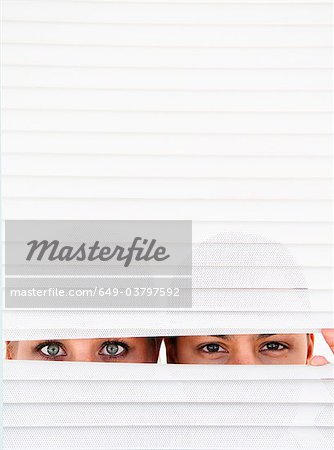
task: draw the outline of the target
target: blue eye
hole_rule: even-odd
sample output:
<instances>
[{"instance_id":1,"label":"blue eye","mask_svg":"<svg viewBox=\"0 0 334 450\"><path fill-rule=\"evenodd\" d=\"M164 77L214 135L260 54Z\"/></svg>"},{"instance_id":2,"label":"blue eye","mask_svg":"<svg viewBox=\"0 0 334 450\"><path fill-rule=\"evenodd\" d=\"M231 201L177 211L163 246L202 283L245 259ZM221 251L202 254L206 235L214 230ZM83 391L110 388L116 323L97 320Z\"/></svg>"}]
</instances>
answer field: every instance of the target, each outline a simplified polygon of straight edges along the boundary
<instances>
[{"instance_id":1,"label":"blue eye","mask_svg":"<svg viewBox=\"0 0 334 450\"><path fill-rule=\"evenodd\" d=\"M128 348L123 344L116 342L108 342L110 343L105 343L102 347L99 353L100 355L109 356L118 356L122 355L127 352Z\"/></svg>"},{"instance_id":2,"label":"blue eye","mask_svg":"<svg viewBox=\"0 0 334 450\"><path fill-rule=\"evenodd\" d=\"M62 356L66 356L66 353L60 344L59 344L55 342L54 343L50 343L40 346L38 350L44 355L52 358Z\"/></svg>"}]
</instances>

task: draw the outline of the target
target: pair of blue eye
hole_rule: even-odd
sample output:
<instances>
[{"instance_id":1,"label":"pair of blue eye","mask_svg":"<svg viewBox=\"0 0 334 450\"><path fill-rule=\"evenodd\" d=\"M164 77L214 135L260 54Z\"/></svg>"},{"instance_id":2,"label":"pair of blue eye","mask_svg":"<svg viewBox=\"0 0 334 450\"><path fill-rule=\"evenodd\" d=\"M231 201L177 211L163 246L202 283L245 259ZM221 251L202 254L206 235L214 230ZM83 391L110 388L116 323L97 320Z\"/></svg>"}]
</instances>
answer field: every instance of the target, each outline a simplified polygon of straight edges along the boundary
<instances>
[{"instance_id":1,"label":"pair of blue eye","mask_svg":"<svg viewBox=\"0 0 334 450\"><path fill-rule=\"evenodd\" d=\"M52 357L66 356L66 353L64 349L60 344L56 343L48 343L38 348L43 354L47 356ZM126 348L120 344L116 343L105 343L101 348L99 354L107 356L115 356L119 355L124 352Z\"/></svg>"}]
</instances>

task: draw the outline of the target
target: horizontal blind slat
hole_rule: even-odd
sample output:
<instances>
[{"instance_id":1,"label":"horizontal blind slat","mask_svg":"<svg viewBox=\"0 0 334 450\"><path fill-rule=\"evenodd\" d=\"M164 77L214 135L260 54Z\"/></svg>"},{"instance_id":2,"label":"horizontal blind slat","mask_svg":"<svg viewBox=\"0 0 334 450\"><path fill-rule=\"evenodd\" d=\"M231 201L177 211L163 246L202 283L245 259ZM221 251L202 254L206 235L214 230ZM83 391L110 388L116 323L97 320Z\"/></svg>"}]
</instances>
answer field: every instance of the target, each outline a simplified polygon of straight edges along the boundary
<instances>
[{"instance_id":1,"label":"horizontal blind slat","mask_svg":"<svg viewBox=\"0 0 334 450\"><path fill-rule=\"evenodd\" d=\"M235 2L211 2L209 9L205 3L167 2L136 3L132 2L81 2L80 7L80 12L79 16L77 3L67 1L49 2L45 8L45 1L39 0L29 0L29 8L24 8L22 1L13 0L4 2L3 20L30 20L53 21L95 22L99 23L108 22L147 23L148 21L161 24L166 23L175 23L184 24L201 23L220 24L239 23L248 24L261 23L265 24L269 23L278 24L282 23L301 24L328 24L331 11L330 3L310 3L304 2L299 4L269 3L254 2L250 4L245 3L241 6Z\"/></svg>"},{"instance_id":2,"label":"horizontal blind slat","mask_svg":"<svg viewBox=\"0 0 334 450\"><path fill-rule=\"evenodd\" d=\"M31 153L24 156L17 154L3 154L3 174L14 176L68 176L77 177L87 176L110 177L168 178L172 177L193 178L235 178L239 179L250 178L258 178L264 180L274 178L295 179L308 178L312 179L331 178L330 158L324 157L315 158L301 157L267 157L258 158L246 157L242 158L234 157L223 158L199 156L190 157L163 156L159 157L149 156L90 155L54 154L39 154Z\"/></svg>"},{"instance_id":3,"label":"horizontal blind slat","mask_svg":"<svg viewBox=\"0 0 334 450\"><path fill-rule=\"evenodd\" d=\"M244 25L217 26L211 25L162 25L153 23L152 25L120 24L88 24L41 22L35 21L30 23L17 21L8 22L4 21L3 26L4 43L18 43L25 42L29 43L60 44L130 46L128 45L149 46L163 46L218 47L239 46L252 47L309 46L327 46L331 38L331 25L307 25L289 26L279 25L275 26L269 25L254 26Z\"/></svg>"},{"instance_id":4,"label":"horizontal blind slat","mask_svg":"<svg viewBox=\"0 0 334 450\"><path fill-rule=\"evenodd\" d=\"M227 112L244 113L248 112L255 113L265 112L276 113L316 113L331 112L332 108L331 95L326 91L264 92L260 91L256 92L232 92L228 91L214 92L164 92L160 91L154 92L132 91L130 95L128 91L90 91L51 89L4 88L2 94L4 108L4 113L13 109L17 110L46 111L58 111L89 112L94 110L98 113L105 112L117 112L121 114L127 112L149 112L154 111L180 113L218 113Z\"/></svg>"},{"instance_id":5,"label":"horizontal blind slat","mask_svg":"<svg viewBox=\"0 0 334 450\"><path fill-rule=\"evenodd\" d=\"M115 178L83 177L77 178L60 176L54 177L42 177L8 176L3 178L4 182L3 193L4 197L11 198L56 198L66 200L70 191L73 198L91 199L95 198L124 199L135 199L220 200L246 199L250 201L263 200L330 200L332 182L327 179L271 179L246 179L240 184L240 180L226 179L189 179L185 185L184 179L173 178L169 179L147 179L134 177L131 184L127 178Z\"/></svg>"},{"instance_id":6,"label":"horizontal blind slat","mask_svg":"<svg viewBox=\"0 0 334 450\"><path fill-rule=\"evenodd\" d=\"M69 402L92 403L97 402L101 403L118 402L121 397L123 403L177 403L181 402L196 403L208 402L213 403L298 403L331 403L333 399L331 391L331 380L285 380L249 381L245 380L235 381L174 381L176 380L150 382L146 381L77 381L61 381L53 380L52 383L44 380L36 381L21 381L7 381L4 396L4 403L60 403ZM280 395L276 392L269 392L277 389L281 390Z\"/></svg>"},{"instance_id":7,"label":"horizontal blind slat","mask_svg":"<svg viewBox=\"0 0 334 450\"><path fill-rule=\"evenodd\" d=\"M290 312L323 313L332 314L333 308L332 291L328 289L309 289L306 293L302 290L284 289L222 289L218 288L200 289L194 288L191 293L192 299L192 311L215 312L242 312L273 313L277 312L284 313ZM125 300L111 299L109 305L99 298L95 299L94 304L88 304L86 308L79 295L66 304L64 300L54 300L51 306L52 310L60 310L66 306L73 309L80 308L91 310L121 310L125 307ZM18 298L11 299L11 305L28 308L43 308L49 300L49 296L45 294L34 299ZM156 310L173 311L173 306L161 305L158 300L152 299L151 303L147 303L144 309L154 315ZM85 280L80 282L80 286L73 285L73 289L86 290L93 290L95 286L92 282L86 286ZM127 300L128 310L137 311L136 305ZM34 285L35 289L44 289L37 281ZM32 288L21 286L21 292ZM188 294L188 292L180 289L181 294ZM186 308L176 308L181 311L187 311ZM3 290L3 295L11 292ZM48 290L50 284L43 287ZM61 288L60 281L56 287ZM136 282L132 283L136 288ZM174 309L178 306L174 304Z\"/></svg>"},{"instance_id":8,"label":"horizontal blind slat","mask_svg":"<svg viewBox=\"0 0 334 450\"><path fill-rule=\"evenodd\" d=\"M318 222L314 220L307 222L288 222L281 221L273 222L249 221L244 223L227 220L219 221L209 221L205 220L199 221L193 221L193 242L202 242L209 236L217 235L223 231L228 232L254 233L266 236L269 242L280 242L284 244L310 243L315 244L332 244L332 222L324 223Z\"/></svg>"},{"instance_id":9,"label":"horizontal blind slat","mask_svg":"<svg viewBox=\"0 0 334 450\"><path fill-rule=\"evenodd\" d=\"M313 428L302 427L298 428L286 428L272 427L268 430L264 427L245 427L241 429L237 427L224 428L204 427L194 428L180 427L176 429L172 427L134 428L125 426L117 428L117 433L111 428L105 428L102 432L91 427L80 428L75 430L67 427L62 428L62 433L55 427L22 429L10 428L5 430L5 437L4 441L7 448L29 448L33 445L38 446L54 446L55 441L60 446L74 446L81 449L87 449L93 446L97 449L113 448L118 449L137 449L139 440L141 448L184 448L190 449L213 448L225 446L236 446L240 448L258 448L261 444L276 449L282 446L291 447L297 443L298 448L312 444L314 449L325 450L331 450L333 438L333 430L325 427Z\"/></svg>"},{"instance_id":10,"label":"horizontal blind slat","mask_svg":"<svg viewBox=\"0 0 334 450\"><path fill-rule=\"evenodd\" d=\"M58 404L4 404L4 427L59 427L59 432L63 426L81 427L94 426L118 427L127 423L133 426L185 426L189 427L208 426L269 426L292 427L296 426L313 427L317 426L328 427L333 426L333 405L327 404L246 404L202 403L198 404L176 403L141 405L143 404L102 403L82 404L84 403Z\"/></svg>"},{"instance_id":11,"label":"horizontal blind slat","mask_svg":"<svg viewBox=\"0 0 334 450\"><path fill-rule=\"evenodd\" d=\"M197 267L292 267L298 272L302 267L331 267L333 255L333 245L325 244L289 243L289 245L274 242L270 242L270 238L264 238L262 242L254 242L254 236L241 242L225 242L221 236L213 236L209 241L202 243L192 242L192 265ZM6 246L12 250L20 252L20 246L25 243L24 237L18 236L14 241L7 237L6 242L2 247L2 251L5 252ZM165 241L170 252L178 254L185 248L183 243L171 238ZM11 260L7 259L6 264L8 270L5 275L16 275L16 269L23 267L15 259ZM93 270L92 274L96 274L95 268L103 267L104 262L94 260L89 263ZM100 241L101 244L113 247L120 243L112 237L106 242ZM164 266L168 268L188 264L182 260L176 259L174 263ZM83 242L78 239L65 242L77 249ZM114 268L120 263L112 259L107 264ZM52 267L60 268L63 263L52 261ZM36 267L36 262L29 261L29 267ZM72 261L71 266L76 267L81 263ZM129 246L133 243L128 239L124 244ZM138 266L137 261L132 261L132 263ZM78 273L73 272L68 274L77 275ZM88 269L82 275L89 273ZM87 236L87 240L92 238Z\"/></svg>"},{"instance_id":12,"label":"horizontal blind slat","mask_svg":"<svg viewBox=\"0 0 334 450\"><path fill-rule=\"evenodd\" d=\"M330 48L272 48L268 49L262 48L199 48L189 49L179 48L127 47L99 47L98 49L93 46L56 45L34 44L25 43L19 44L4 44L2 46L2 60L4 65L24 65L84 67L127 67L182 68L270 68L292 69L313 68L328 68L333 58Z\"/></svg>"},{"instance_id":13,"label":"horizontal blind slat","mask_svg":"<svg viewBox=\"0 0 334 450\"><path fill-rule=\"evenodd\" d=\"M125 133L93 133L81 132L75 133L31 131L7 131L3 130L3 140L7 153L14 153L29 154L32 150L37 153L44 154L54 153L59 154L70 153L78 155L82 154L137 155L167 155L171 156L202 155L210 156L214 155L225 156L259 156L263 157L280 156L330 156L332 147L332 136L327 135L304 133L306 134L290 134L286 135L265 133L259 134L235 134L227 133L205 134L195 133L191 134Z\"/></svg>"},{"instance_id":14,"label":"horizontal blind slat","mask_svg":"<svg viewBox=\"0 0 334 450\"><path fill-rule=\"evenodd\" d=\"M117 220L168 220L223 221L228 217L230 222L250 222L254 221L269 222L307 222L316 220L320 222L330 222L332 218L330 207L331 201L264 201L250 202L246 200L236 201L209 201L137 200L66 199L14 199L5 198L3 202L3 208L6 219L19 220L20 218L40 220L47 218L51 220L89 220L93 217L100 220L115 220L115 211L117 211Z\"/></svg>"},{"instance_id":15,"label":"horizontal blind slat","mask_svg":"<svg viewBox=\"0 0 334 450\"><path fill-rule=\"evenodd\" d=\"M260 4L264 3L275 4L283 5L287 3L293 5L294 7L300 4L314 4L316 0L232 0L208 0L205 2L211 5L218 4L235 4L233 3L242 4ZM151 5L156 3L161 4L167 4L171 3L180 4L188 4L192 5L197 4L204 4L203 0L171 0L167 2L167 0L125 0L121 2L122 3L126 3L130 5L138 3L139 4L147 4ZM82 3L90 3L96 5L103 3L120 3L120 1L121 0L68 0L68 2L74 2L81 6ZM331 5L329 0L319 0L319 4ZM47 0L47 3L43 2L48 5L57 0ZM25 0L21 0L22 2L27 1Z\"/></svg>"},{"instance_id":16,"label":"horizontal blind slat","mask_svg":"<svg viewBox=\"0 0 334 450\"><path fill-rule=\"evenodd\" d=\"M185 311L147 311L143 310L133 311L93 311L83 310L79 311L43 310L4 310L4 336L6 340L39 339L63 339L114 336L159 336L231 334L268 333L302 333L319 331L323 328L334 328L333 315L323 312L247 312L197 311L193 310Z\"/></svg>"},{"instance_id":17,"label":"horizontal blind slat","mask_svg":"<svg viewBox=\"0 0 334 450\"><path fill-rule=\"evenodd\" d=\"M105 88L111 89L183 90L242 90L318 90L331 89L332 82L330 69L315 69L303 70L302 75L300 70L292 69L233 69L229 70L221 69L206 69L195 71L188 69L151 69L79 68L31 67L5 66L2 73L4 87L48 87L100 89Z\"/></svg>"},{"instance_id":18,"label":"horizontal blind slat","mask_svg":"<svg viewBox=\"0 0 334 450\"><path fill-rule=\"evenodd\" d=\"M266 236L270 242L280 242L283 244L309 244L332 245L332 224L330 221L322 222L314 220L307 222L294 221L296 222L278 220L270 222L260 221L247 221L241 222L228 220L214 221L209 221L204 219L200 221L193 221L193 242L200 243L207 239L207 237L217 235L223 231L228 232L254 233ZM69 212L65 218L66 219L73 217ZM19 220L26 217L18 215ZM40 217L45 220L45 215ZM59 216L54 219L59 221ZM102 216L101 220L107 219ZM34 221L37 218L31 217ZM11 213L10 209L7 213Z\"/></svg>"},{"instance_id":19,"label":"horizontal blind slat","mask_svg":"<svg viewBox=\"0 0 334 450\"><path fill-rule=\"evenodd\" d=\"M193 132L216 133L223 132L228 133L232 132L255 133L267 132L276 133L303 133L306 129L311 133L331 133L332 115L328 113L247 113L219 112L213 113L169 112L152 111L148 112L68 111L6 110L3 122L4 129L13 130L82 131L87 130L96 132L152 132L156 131L164 133L173 132Z\"/></svg>"},{"instance_id":20,"label":"horizontal blind slat","mask_svg":"<svg viewBox=\"0 0 334 450\"><path fill-rule=\"evenodd\" d=\"M97 363L71 362L61 362L57 366L57 371L53 370L55 366L48 361L37 361L27 360L23 361L13 360L4 360L4 380L66 380L89 380L122 381L126 380L159 381L164 380L168 381L211 380L294 380L295 385L298 380L318 380L334 378L333 365L315 366L293 365L293 372L290 365L266 365L265 369L258 365L209 365L141 364L119 364L115 365Z\"/></svg>"}]
</instances>

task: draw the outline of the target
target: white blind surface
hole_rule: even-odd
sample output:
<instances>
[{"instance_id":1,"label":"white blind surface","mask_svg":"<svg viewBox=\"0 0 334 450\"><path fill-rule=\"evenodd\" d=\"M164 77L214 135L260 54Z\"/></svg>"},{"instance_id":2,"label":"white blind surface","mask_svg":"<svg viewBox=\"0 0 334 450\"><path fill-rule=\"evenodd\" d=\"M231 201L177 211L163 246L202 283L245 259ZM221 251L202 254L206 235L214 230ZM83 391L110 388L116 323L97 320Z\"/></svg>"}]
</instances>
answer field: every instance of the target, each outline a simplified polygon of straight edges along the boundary
<instances>
[{"instance_id":1,"label":"white blind surface","mask_svg":"<svg viewBox=\"0 0 334 450\"><path fill-rule=\"evenodd\" d=\"M278 312L247 312L235 313L231 312L161 311L86 311L30 310L22 311L4 311L5 328L4 333L6 340L79 338L115 336L176 336L200 334L204 335L257 333L306 333L318 331L322 328L334 327L332 313Z\"/></svg>"},{"instance_id":2,"label":"white blind surface","mask_svg":"<svg viewBox=\"0 0 334 450\"><path fill-rule=\"evenodd\" d=\"M118 218L189 218L206 226L209 234L214 227L234 226L248 230L256 221L256 227L269 228L293 227L298 221L300 233L307 226L310 232L302 242L308 244L331 219L329 206L331 130L331 2L284 1L238 2L216 1L128 2L98 1L13 0L4 2L3 13L4 24L3 41L4 174L5 214L7 218L113 218L116 210Z\"/></svg>"},{"instance_id":3,"label":"white blind surface","mask_svg":"<svg viewBox=\"0 0 334 450\"><path fill-rule=\"evenodd\" d=\"M235 249L230 251L223 282L219 260L198 267L200 285L194 283L193 311L135 311L130 313L82 311L5 311L5 336L9 339L39 336L101 336L110 328L116 333L129 329L135 335L218 330L246 332L264 330L305 332L333 326L331 206L332 84L331 24L332 3L324 1L111 1L4 0L3 5L3 165L4 219L193 219L193 240L197 243L221 232L255 233L264 237L261 256L275 243L286 245L293 259L303 273L303 280L291 275L289 264L272 264L264 258L247 259L247 248L235 264ZM219 250L212 246L212 254L219 254Z\"/></svg>"},{"instance_id":4,"label":"white blind surface","mask_svg":"<svg viewBox=\"0 0 334 450\"><path fill-rule=\"evenodd\" d=\"M233 330L264 329L314 330L333 325L332 305L331 168L331 111L332 107L331 2L319 1L112 1L4 0L3 5L3 163L4 219L193 219L193 238L196 243L222 231L255 233L266 237L266 243L285 243L304 274L305 285L290 277L284 290L280 281L290 271L285 267L268 268L264 262L240 260L239 268L226 268L227 282L217 284L216 268L201 268L205 283L194 290L194 311L188 314L181 312L169 316L165 313L136 315L129 321L119 313L117 329L137 327L130 322L142 317L145 330L159 318L155 329L204 329L203 318L210 318L212 329L219 325ZM60 328L74 334L75 324L80 334L94 316L80 312L50 314L39 312L46 332ZM22 336L41 332L38 312L6 312L6 336ZM296 290L308 288L308 303L289 301L301 295ZM235 285L235 270L242 274L243 284ZM107 313L105 321L99 317L102 329L111 317ZM168 322L172 317L176 324L171 327ZM181 325L186 316L189 326Z\"/></svg>"},{"instance_id":5,"label":"white blind surface","mask_svg":"<svg viewBox=\"0 0 334 450\"><path fill-rule=\"evenodd\" d=\"M188 366L68 363L28 362L7 361L4 368L5 440L9 448L30 448L37 443L42 448L93 448L97 449L132 448L283 448L288 449L297 448L332 449L333 389L333 371L331 366L314 368L299 366Z\"/></svg>"},{"instance_id":6,"label":"white blind surface","mask_svg":"<svg viewBox=\"0 0 334 450\"><path fill-rule=\"evenodd\" d=\"M237 286L232 251L222 285L219 262L197 267L204 284L195 287L192 311L64 311L16 310L4 312L4 338L8 340L120 336L276 332L310 332L333 326L331 193L332 101L331 2L311 0L153 0L149 1L77 0L3 0L2 80L3 141L3 215L5 219L193 219L193 242L198 243L221 232L254 233L265 237L262 256L276 243L285 245L305 278L291 277L291 264L272 264L262 257L248 262L246 254L239 253L237 271L245 284ZM86 450L118 449L333 450L333 366L320 367L284 366L183 366L4 361L4 445L5 449Z\"/></svg>"}]
</instances>

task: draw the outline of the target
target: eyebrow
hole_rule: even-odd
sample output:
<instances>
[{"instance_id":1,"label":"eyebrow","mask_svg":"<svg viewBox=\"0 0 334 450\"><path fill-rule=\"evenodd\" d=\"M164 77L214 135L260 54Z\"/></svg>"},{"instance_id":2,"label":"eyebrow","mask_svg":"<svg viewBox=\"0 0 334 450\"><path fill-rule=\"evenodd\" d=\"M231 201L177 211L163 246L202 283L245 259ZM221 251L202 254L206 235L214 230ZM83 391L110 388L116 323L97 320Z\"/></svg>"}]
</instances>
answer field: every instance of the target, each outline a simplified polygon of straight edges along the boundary
<instances>
[{"instance_id":1,"label":"eyebrow","mask_svg":"<svg viewBox=\"0 0 334 450\"><path fill-rule=\"evenodd\" d=\"M278 335L276 334L258 334L257 337L257 339L265 338L268 337Z\"/></svg>"},{"instance_id":2,"label":"eyebrow","mask_svg":"<svg viewBox=\"0 0 334 450\"><path fill-rule=\"evenodd\" d=\"M217 337L223 339L229 340L232 336L235 336L233 335L212 335L213 337ZM276 334L258 334L257 337L257 339L265 338L268 337L278 335Z\"/></svg>"}]
</instances>

